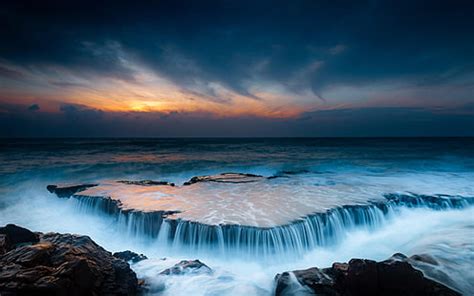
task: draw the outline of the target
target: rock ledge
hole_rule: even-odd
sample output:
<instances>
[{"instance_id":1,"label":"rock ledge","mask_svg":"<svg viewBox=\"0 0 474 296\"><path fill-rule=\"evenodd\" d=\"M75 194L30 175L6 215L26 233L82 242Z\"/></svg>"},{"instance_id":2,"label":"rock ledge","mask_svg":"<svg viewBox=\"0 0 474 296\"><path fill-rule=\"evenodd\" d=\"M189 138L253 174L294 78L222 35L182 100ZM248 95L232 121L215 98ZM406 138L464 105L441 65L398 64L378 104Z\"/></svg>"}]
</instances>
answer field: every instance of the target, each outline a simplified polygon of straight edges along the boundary
<instances>
[{"instance_id":1,"label":"rock ledge","mask_svg":"<svg viewBox=\"0 0 474 296\"><path fill-rule=\"evenodd\" d=\"M138 293L138 283L136 275L130 268L129 264L123 260L113 257L111 253L99 246L87 236L53 233L35 233L15 225L10 224L4 227L0 227L0 295L4 296L11 295L122 295L134 295Z\"/></svg>"},{"instance_id":2,"label":"rock ledge","mask_svg":"<svg viewBox=\"0 0 474 296\"><path fill-rule=\"evenodd\" d=\"M379 262L362 259L352 259L347 263L335 263L329 268L320 269L315 267L304 270L298 270L279 274L275 277L276 283L275 295L294 295L294 277L305 288L317 295L346 295L350 296L393 295L434 295L453 296L461 294L444 285L425 277L422 272L412 267L405 255L401 254L396 254L387 260Z\"/></svg>"}]
</instances>

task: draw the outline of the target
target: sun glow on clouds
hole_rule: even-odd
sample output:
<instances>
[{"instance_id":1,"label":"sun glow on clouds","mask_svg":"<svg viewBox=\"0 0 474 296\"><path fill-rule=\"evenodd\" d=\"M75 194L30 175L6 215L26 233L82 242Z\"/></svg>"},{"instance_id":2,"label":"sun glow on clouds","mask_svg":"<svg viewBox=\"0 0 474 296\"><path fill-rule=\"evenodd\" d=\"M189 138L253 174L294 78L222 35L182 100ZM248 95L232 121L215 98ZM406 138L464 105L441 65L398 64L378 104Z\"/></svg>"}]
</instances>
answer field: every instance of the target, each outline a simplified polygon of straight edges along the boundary
<instances>
[{"instance_id":1,"label":"sun glow on clouds","mask_svg":"<svg viewBox=\"0 0 474 296\"><path fill-rule=\"evenodd\" d=\"M306 95L301 97L278 90L273 86L254 83L251 95L247 96L238 93L216 82L196 81L192 86L186 87L178 85L128 58L118 46L114 44L113 48L118 52L120 63L134 75L129 78L100 76L93 73L81 73L73 72L68 69L54 66L40 68L20 68L14 69L24 77L21 81L15 81L8 97L15 97L17 103L48 105L43 111L55 111L59 109L50 106L65 104L75 104L109 112L153 112L170 113L175 112L205 114L219 117L252 116L275 118L284 118L293 117L310 108L314 108L317 102L307 102ZM25 84L21 88L16 84ZM4 94L9 91L5 89Z\"/></svg>"}]
</instances>

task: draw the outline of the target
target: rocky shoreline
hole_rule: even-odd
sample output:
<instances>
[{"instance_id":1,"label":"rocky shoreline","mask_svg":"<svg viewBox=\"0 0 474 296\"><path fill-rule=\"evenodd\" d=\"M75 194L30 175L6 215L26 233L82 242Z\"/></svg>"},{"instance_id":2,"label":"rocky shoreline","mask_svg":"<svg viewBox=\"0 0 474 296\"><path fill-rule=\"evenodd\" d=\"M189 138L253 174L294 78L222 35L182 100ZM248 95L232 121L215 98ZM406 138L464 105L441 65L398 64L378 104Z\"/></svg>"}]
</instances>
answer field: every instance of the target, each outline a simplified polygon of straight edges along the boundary
<instances>
[{"instance_id":1,"label":"rocky shoreline","mask_svg":"<svg viewBox=\"0 0 474 296\"><path fill-rule=\"evenodd\" d=\"M29 230L12 224L0 228L0 295L133 295L146 294L147 285L143 280L139 280L129 264L148 259L145 255L127 251L119 252L112 254L104 249L87 236L69 234L33 232ZM315 267L304 270L298 270L275 275L275 295L293 295L302 289L308 294L327 295L441 295L451 296L460 295L457 291L424 276L422 272L415 268L417 262L437 264L430 256L416 255L409 258L401 254L396 254L387 260L379 262L363 259L353 259L346 263L335 263L329 268L320 269ZM184 260L160 272L157 276L178 276L184 274L212 274L213 269L198 260Z\"/></svg>"},{"instance_id":2,"label":"rocky shoreline","mask_svg":"<svg viewBox=\"0 0 474 296\"><path fill-rule=\"evenodd\" d=\"M352 259L347 263L334 263L331 267L322 269L315 267L304 270L297 270L276 275L276 279L275 296L292 295L298 292L304 291L310 294L321 295L373 296L380 295L429 295L450 296L461 295L460 293L442 284L428 278L419 270L413 267L413 261L421 261L431 263L432 258L416 255L409 258L402 254L397 253L390 258L380 262L364 259Z\"/></svg>"},{"instance_id":3,"label":"rocky shoreline","mask_svg":"<svg viewBox=\"0 0 474 296\"><path fill-rule=\"evenodd\" d=\"M135 273L127 262L113 256L87 236L53 233L34 233L27 229L11 224L0 228L0 296L12 295L136 295L139 291L139 283Z\"/></svg>"}]
</instances>

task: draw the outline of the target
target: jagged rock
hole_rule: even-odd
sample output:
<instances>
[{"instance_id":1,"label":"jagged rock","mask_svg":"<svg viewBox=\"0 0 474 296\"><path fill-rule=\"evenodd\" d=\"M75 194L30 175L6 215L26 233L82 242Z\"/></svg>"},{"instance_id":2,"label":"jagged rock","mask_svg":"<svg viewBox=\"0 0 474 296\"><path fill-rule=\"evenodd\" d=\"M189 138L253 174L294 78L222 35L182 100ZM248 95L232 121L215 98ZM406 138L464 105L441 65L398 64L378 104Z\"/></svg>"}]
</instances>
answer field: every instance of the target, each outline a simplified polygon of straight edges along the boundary
<instances>
[{"instance_id":1,"label":"jagged rock","mask_svg":"<svg viewBox=\"0 0 474 296\"><path fill-rule=\"evenodd\" d=\"M0 234L0 256L7 252L11 248L11 244L9 240L7 235L3 234Z\"/></svg>"},{"instance_id":2,"label":"jagged rock","mask_svg":"<svg viewBox=\"0 0 474 296\"><path fill-rule=\"evenodd\" d=\"M208 274L212 273L212 269L205 264L198 260L183 260L178 263L173 266L173 267L163 270L160 274L165 275L180 275L190 273L195 274L199 274L203 273Z\"/></svg>"},{"instance_id":3,"label":"jagged rock","mask_svg":"<svg viewBox=\"0 0 474 296\"><path fill-rule=\"evenodd\" d=\"M58 197L65 198L70 197L76 193L82 191L86 190L86 189L91 187L98 186L98 184L79 184L81 185L63 186L53 185L49 185L47 186L47 190L51 193L55 193Z\"/></svg>"},{"instance_id":4,"label":"jagged rock","mask_svg":"<svg viewBox=\"0 0 474 296\"><path fill-rule=\"evenodd\" d=\"M414 262L420 262L426 264L434 265L435 266L440 264L430 255L428 254L417 254L410 257L409 256L410 262L416 261Z\"/></svg>"},{"instance_id":5,"label":"jagged rock","mask_svg":"<svg viewBox=\"0 0 474 296\"><path fill-rule=\"evenodd\" d=\"M275 174L271 176L267 177L267 179L286 178L293 175L304 174L309 173L310 171L306 169L302 169L300 170L286 170L280 171Z\"/></svg>"},{"instance_id":6,"label":"jagged rock","mask_svg":"<svg viewBox=\"0 0 474 296\"><path fill-rule=\"evenodd\" d=\"M260 181L258 180L263 179L263 176L259 175L244 173L224 173L217 175L197 176L193 177L188 181L182 184L185 186L201 182L208 182L229 183L246 183Z\"/></svg>"},{"instance_id":7,"label":"jagged rock","mask_svg":"<svg viewBox=\"0 0 474 296\"><path fill-rule=\"evenodd\" d=\"M14 245L26 243L35 243L39 241L38 235L25 228L20 227L13 224L8 224L5 226L0 228L0 234L5 236L4 241L10 245Z\"/></svg>"},{"instance_id":8,"label":"jagged rock","mask_svg":"<svg viewBox=\"0 0 474 296\"><path fill-rule=\"evenodd\" d=\"M358 259L353 259L346 263L334 263L331 268L320 269L315 267L304 270L299 270L291 272L285 272L276 276L276 295L292 295L290 287L293 282L292 274L300 284L306 287L315 294L320 295L346 295L350 296L391 295L442 295L449 296L460 295L459 293L439 283L425 277L422 272L416 269L408 262L408 258L402 254L396 254L387 260L378 262L372 260Z\"/></svg>"},{"instance_id":9,"label":"jagged rock","mask_svg":"<svg viewBox=\"0 0 474 296\"><path fill-rule=\"evenodd\" d=\"M114 257L88 237L68 234L50 233L37 233L40 240L29 245L17 245L13 247L0 257L0 295L133 295L137 293L138 282L135 274L126 262ZM12 238L17 240L13 234Z\"/></svg>"},{"instance_id":10,"label":"jagged rock","mask_svg":"<svg viewBox=\"0 0 474 296\"><path fill-rule=\"evenodd\" d=\"M170 182L164 181L143 180L138 181L119 180L118 183L121 183L129 185L151 186L163 185L166 186L175 186L175 184Z\"/></svg>"},{"instance_id":11,"label":"jagged rock","mask_svg":"<svg viewBox=\"0 0 474 296\"><path fill-rule=\"evenodd\" d=\"M112 255L115 257L123 260L127 262L132 261L130 262L136 263L143 260L148 259L145 255L141 254L138 254L128 250L120 252L116 252Z\"/></svg>"}]
</instances>

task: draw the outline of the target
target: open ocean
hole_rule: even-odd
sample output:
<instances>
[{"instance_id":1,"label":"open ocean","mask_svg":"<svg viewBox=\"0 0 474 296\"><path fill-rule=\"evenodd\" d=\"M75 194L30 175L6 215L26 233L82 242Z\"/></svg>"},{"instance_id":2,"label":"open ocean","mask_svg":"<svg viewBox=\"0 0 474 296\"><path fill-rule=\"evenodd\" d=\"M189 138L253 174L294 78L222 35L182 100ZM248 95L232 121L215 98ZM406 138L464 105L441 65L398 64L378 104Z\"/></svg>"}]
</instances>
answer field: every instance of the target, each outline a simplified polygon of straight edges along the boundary
<instances>
[{"instance_id":1,"label":"open ocean","mask_svg":"<svg viewBox=\"0 0 474 296\"><path fill-rule=\"evenodd\" d=\"M192 295L268 295L272 293L274 276L284 271L312 267L326 267L337 261L344 262L354 257L383 260L398 252L408 255L427 253L439 261L436 273L428 274L468 296L474 294L474 209L472 201L474 197L474 138L332 138L130 139L0 139L0 225L14 223L36 231L56 231L88 235L107 250L118 251L127 249L147 255L150 259L131 265L139 277L147 278L152 284L151 294L172 295L188 293ZM247 173L270 177L282 177L266 184L265 188L228 185L229 190L217 193L223 199L210 206L199 201L205 193L196 193L195 205L209 221L218 225L230 224L259 227L265 223L266 228L279 227L282 223L292 230L293 224L314 212L322 212L348 205L362 206L371 202L385 200L387 195L447 196L469 200L461 206L439 208L431 206L399 206L364 225L365 220L349 227L345 224L328 232L323 231L317 239L325 244L319 244L306 237L303 246L284 242L284 252L272 245L271 255L261 256L261 244L246 245L245 252L231 245L195 245L151 237L123 227L115 217L91 210L69 199L59 199L46 190L47 184L100 182L106 180L162 180L180 185L194 176L219 174L227 172ZM199 259L214 269L215 273L179 278L158 276L159 272L182 259ZM229 204L225 204L228 191L234 197ZM294 192L277 198L274 192ZM253 199L245 199L250 189ZM281 216L272 218L274 212Z\"/></svg>"}]
</instances>

